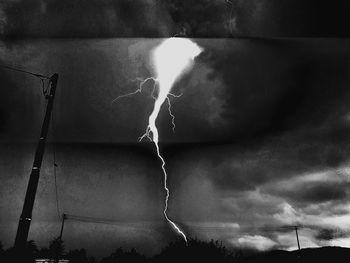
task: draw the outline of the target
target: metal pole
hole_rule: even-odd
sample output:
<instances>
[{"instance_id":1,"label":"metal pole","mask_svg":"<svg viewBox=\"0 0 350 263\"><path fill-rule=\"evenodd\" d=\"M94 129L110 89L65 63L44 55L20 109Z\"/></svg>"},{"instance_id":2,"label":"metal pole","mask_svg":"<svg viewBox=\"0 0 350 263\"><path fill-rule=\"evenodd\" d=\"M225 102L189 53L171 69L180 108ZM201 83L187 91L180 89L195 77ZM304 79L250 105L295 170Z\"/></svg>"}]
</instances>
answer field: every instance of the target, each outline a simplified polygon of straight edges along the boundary
<instances>
[{"instance_id":1,"label":"metal pole","mask_svg":"<svg viewBox=\"0 0 350 263\"><path fill-rule=\"evenodd\" d=\"M62 241L62 237L63 233L64 225L66 217L66 214L63 214L62 217L62 221L60 233L59 240Z\"/></svg>"},{"instance_id":2,"label":"metal pole","mask_svg":"<svg viewBox=\"0 0 350 263\"><path fill-rule=\"evenodd\" d=\"M45 148L46 141L51 115L58 78L58 74L55 74L50 77L51 87L50 92L47 97L48 101L45 115L41 131L39 142L36 149L33 165L28 184L24 203L21 215L19 221L14 247L18 250L24 249L28 236L30 225L32 218L32 213L39 179L41 166Z\"/></svg>"},{"instance_id":3,"label":"metal pole","mask_svg":"<svg viewBox=\"0 0 350 263\"><path fill-rule=\"evenodd\" d=\"M296 234L297 242L299 253L300 251L300 246L298 234L298 228L299 227L295 226L295 230Z\"/></svg>"}]
</instances>

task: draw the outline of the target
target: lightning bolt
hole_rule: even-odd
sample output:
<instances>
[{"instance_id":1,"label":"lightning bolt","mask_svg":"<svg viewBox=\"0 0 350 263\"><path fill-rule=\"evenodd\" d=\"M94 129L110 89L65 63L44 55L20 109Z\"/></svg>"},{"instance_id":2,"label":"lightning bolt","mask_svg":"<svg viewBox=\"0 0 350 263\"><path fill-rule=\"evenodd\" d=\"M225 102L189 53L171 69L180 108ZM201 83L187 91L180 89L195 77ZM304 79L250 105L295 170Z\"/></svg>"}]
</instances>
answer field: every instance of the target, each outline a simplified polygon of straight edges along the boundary
<instances>
[{"instance_id":1,"label":"lightning bolt","mask_svg":"<svg viewBox=\"0 0 350 263\"><path fill-rule=\"evenodd\" d=\"M153 50L151 57L157 78L151 77L145 79L140 82L138 89L133 92L119 96L111 102L112 103L121 98L131 96L141 92L145 83L151 80L154 82L152 94L151 94L155 101L153 110L149 117L148 124L145 132L138 140L140 143L146 137L153 142L156 148L157 155L162 164L161 167L164 177L164 188L166 193L163 213L165 218L176 231L185 241L187 244L187 238L184 232L177 226L175 222L170 219L167 214L170 191L167 185L168 176L165 167L166 163L160 152L159 143L159 135L156 123L157 118L163 104L167 101L169 115L171 116L172 126L172 130L175 131L175 117L172 112L171 105L170 96L178 98L183 94L177 95L170 92L174 84L179 78L181 75L190 70L193 65L194 58L198 56L203 50L203 49L189 39L183 38L176 38L172 37L165 40ZM155 91L158 86L158 93L155 97Z\"/></svg>"}]
</instances>

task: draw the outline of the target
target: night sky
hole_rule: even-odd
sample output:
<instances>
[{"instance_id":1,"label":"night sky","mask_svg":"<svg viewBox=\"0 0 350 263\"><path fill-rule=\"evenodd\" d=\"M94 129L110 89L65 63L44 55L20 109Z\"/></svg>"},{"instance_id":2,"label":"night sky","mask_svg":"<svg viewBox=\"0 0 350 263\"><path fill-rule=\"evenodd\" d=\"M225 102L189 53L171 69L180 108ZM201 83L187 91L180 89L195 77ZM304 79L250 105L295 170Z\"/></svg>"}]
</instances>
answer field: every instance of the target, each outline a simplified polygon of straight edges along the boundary
<instances>
[{"instance_id":1,"label":"night sky","mask_svg":"<svg viewBox=\"0 0 350 263\"><path fill-rule=\"evenodd\" d=\"M276 228L281 226L304 225L299 234L301 247L333 245L350 247L350 88L350 46L347 9L342 0L325 6L314 1L244 1L205 0L201 1L105 1L7 0L0 3L0 65L7 65L46 75L58 73L59 77L52 121L37 194L29 238L43 246L60 233L60 213L115 220L118 224L110 225L67 221L63 236L67 249L84 247L94 255L106 255L118 247L135 247L141 252L151 254L178 237L163 218L163 176L154 146L147 142L136 142L147 126L148 117L153 108L152 83L147 83L141 94L119 100L112 104L114 97L136 90L141 80L151 76L154 72L150 62L150 51L165 38L177 34L189 37L205 50L195 60L194 67L177 82L172 91L183 96L171 99L176 125L174 134L166 107L162 108L157 123L160 134L160 149L166 159L171 194L169 208L169 216L183 228L187 235L205 240L220 239L229 247L247 247L262 250L274 248L293 249L297 247L294 233ZM45 109L45 103L40 80L29 75L0 68L0 238L6 248L13 245L19 217ZM53 160L54 150L56 156L59 211L56 206Z\"/></svg>"}]
</instances>

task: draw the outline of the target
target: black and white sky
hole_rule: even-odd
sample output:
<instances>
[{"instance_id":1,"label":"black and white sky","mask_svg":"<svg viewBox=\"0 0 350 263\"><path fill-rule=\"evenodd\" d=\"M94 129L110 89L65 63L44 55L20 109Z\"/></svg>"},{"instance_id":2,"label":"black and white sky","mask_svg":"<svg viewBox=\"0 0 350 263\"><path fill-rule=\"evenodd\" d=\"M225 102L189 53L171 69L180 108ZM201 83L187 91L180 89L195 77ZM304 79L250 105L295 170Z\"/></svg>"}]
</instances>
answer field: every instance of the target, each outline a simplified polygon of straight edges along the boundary
<instances>
[{"instance_id":1,"label":"black and white sky","mask_svg":"<svg viewBox=\"0 0 350 263\"><path fill-rule=\"evenodd\" d=\"M176 236L162 217L164 192L162 172L152 144L136 142L144 130L153 105L151 82L146 84L143 93L111 103L115 97L137 89L140 80L151 76L154 72L150 62L150 52L165 38L178 34L189 37L205 50L196 59L193 69L182 77L173 88L173 93L184 94L179 98L172 98L172 108L176 118L176 129L173 133L167 109L162 107L157 124L160 132L161 150L166 159L171 193L169 214L190 236L202 239L218 239L233 247L251 247L263 250L273 248L296 249L294 232L275 229L282 226L304 225L299 234L302 247L331 245L350 246L350 154L350 47L347 9L344 0L325 5L314 1L243 1L239 0L167 1L146 0L128 1L5 0L0 3L0 65L12 66L47 75L58 73L59 79L51 129L34 209L30 238L42 245L59 234L60 220L57 215L53 167L53 143L56 151L58 193L60 213L118 220L118 225L105 225L72 221L66 224L64 239L68 248L84 247L98 254L105 254L120 246L135 247L143 252L154 253ZM0 237L7 247L13 243L45 106L40 81L32 76L0 68Z\"/></svg>"}]
</instances>

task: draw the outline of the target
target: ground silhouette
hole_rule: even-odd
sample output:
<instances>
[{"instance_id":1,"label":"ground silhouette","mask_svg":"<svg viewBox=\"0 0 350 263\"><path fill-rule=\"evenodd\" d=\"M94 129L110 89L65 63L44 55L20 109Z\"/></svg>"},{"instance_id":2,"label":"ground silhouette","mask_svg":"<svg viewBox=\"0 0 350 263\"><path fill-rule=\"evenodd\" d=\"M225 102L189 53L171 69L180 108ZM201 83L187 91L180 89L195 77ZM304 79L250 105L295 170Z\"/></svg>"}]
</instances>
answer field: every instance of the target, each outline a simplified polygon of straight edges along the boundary
<instances>
[{"instance_id":1,"label":"ground silhouette","mask_svg":"<svg viewBox=\"0 0 350 263\"><path fill-rule=\"evenodd\" d=\"M350 248L334 247L309 248L293 251L276 250L265 252L260 252L249 250L233 250L227 249L220 241L203 241L196 239L189 239L188 244L179 239L163 248L160 253L151 257L146 257L137 252L135 249L125 250L122 248L117 248L112 254L97 261L93 257L89 257L85 249L72 250L65 252L64 244L59 238L52 240L47 248L38 248L33 240L27 242L25 250L20 253L12 248L5 250L0 241L0 262L13 263L11 262L34 263L36 258L63 259L68 259L70 263L133 263L131 262L140 263L188 262L242 263L279 262L287 263L292 262L347 262L350 258Z\"/></svg>"}]
</instances>

